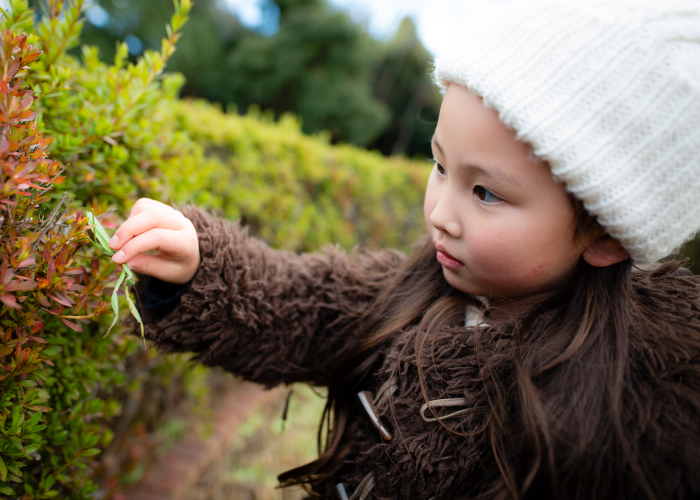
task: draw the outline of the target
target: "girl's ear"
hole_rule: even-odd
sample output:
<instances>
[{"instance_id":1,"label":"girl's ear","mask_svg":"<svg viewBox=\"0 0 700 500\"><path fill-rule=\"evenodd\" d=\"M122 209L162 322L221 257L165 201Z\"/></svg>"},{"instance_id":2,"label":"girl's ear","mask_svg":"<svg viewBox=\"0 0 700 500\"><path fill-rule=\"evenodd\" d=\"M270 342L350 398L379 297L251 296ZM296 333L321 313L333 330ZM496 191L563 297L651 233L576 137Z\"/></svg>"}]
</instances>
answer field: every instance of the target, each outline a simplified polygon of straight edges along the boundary
<instances>
[{"instance_id":1,"label":"girl's ear","mask_svg":"<svg viewBox=\"0 0 700 500\"><path fill-rule=\"evenodd\" d=\"M606 234L598 237L584 250L583 255L584 260L593 267L606 267L617 263L629 258L629 254L617 240Z\"/></svg>"}]
</instances>

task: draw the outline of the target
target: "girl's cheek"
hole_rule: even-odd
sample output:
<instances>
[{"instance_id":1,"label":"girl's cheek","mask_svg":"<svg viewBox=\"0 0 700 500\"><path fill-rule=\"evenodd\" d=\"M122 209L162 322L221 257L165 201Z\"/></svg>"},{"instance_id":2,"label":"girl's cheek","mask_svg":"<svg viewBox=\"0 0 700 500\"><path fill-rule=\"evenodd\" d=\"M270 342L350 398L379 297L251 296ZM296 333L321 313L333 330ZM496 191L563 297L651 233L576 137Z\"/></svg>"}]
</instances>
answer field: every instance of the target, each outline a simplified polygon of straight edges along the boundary
<instances>
[{"instance_id":1,"label":"girl's cheek","mask_svg":"<svg viewBox=\"0 0 700 500\"><path fill-rule=\"evenodd\" d=\"M472 257L471 267L475 273L483 277L484 282L489 281L496 287L507 287L520 288L535 284L544 279L548 272L545 260L542 255L531 255L530 249L525 245L520 244L517 238L485 238L473 240L470 253Z\"/></svg>"},{"instance_id":2,"label":"girl's cheek","mask_svg":"<svg viewBox=\"0 0 700 500\"><path fill-rule=\"evenodd\" d=\"M513 268L512 255L504 245L504 242L498 239L485 237L479 238L473 237L468 239L468 243L469 247L467 253L471 258L471 266L475 272L481 273L489 273L490 275L497 276L504 274L508 274L508 270Z\"/></svg>"}]
</instances>

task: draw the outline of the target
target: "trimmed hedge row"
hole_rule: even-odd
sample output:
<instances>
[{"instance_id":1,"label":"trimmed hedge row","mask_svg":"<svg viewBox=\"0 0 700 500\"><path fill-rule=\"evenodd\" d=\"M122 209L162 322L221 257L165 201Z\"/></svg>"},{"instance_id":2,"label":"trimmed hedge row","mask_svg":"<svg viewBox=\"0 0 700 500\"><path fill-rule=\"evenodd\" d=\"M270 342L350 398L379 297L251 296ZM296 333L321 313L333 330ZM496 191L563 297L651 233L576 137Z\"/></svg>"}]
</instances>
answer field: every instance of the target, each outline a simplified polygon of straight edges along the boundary
<instances>
[{"instance_id":1,"label":"trimmed hedge row","mask_svg":"<svg viewBox=\"0 0 700 500\"><path fill-rule=\"evenodd\" d=\"M169 108L179 130L187 131L189 137L204 148L202 163L185 165L172 163L162 166L164 195L180 202L189 201L217 210L231 220L240 219L262 238L280 248L309 251L333 242L349 248L359 243L372 246L387 245L407 249L423 231L422 214L422 198L429 171L428 165L401 158L386 158L379 154L345 145L331 146L327 135L307 136L302 133L299 121L291 115L284 115L277 124L267 115L253 109L245 116L223 113L216 107L202 101L179 101Z\"/></svg>"}]
</instances>

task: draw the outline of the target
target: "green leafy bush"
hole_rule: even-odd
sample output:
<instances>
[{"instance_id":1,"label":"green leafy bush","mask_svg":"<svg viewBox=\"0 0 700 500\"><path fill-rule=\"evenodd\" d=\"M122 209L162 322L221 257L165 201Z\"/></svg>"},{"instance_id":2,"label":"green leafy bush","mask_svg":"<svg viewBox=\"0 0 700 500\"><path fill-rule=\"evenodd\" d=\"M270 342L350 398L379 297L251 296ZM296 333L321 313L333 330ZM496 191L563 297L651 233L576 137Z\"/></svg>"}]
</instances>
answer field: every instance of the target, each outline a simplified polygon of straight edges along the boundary
<instances>
[{"instance_id":1,"label":"green leafy bush","mask_svg":"<svg viewBox=\"0 0 700 500\"><path fill-rule=\"evenodd\" d=\"M91 479L95 458L109 442L108 424L119 413L121 402L110 394L129 382L122 363L136 351L136 338L113 336L103 339L105 321L98 317L107 309L104 286L114 278L114 266L97 251L86 232L88 220L68 204L104 207L123 207L138 195L129 180L138 177L127 168L136 155L128 153L111 135L122 138L127 130L139 130L136 120L145 102L162 96L166 87L156 82L187 15L188 2L178 3L170 37L164 42L162 54L148 54L139 64L116 67L101 65L101 76L65 53L76 42L80 29L81 0L69 5L51 0L42 21L35 25L34 14L23 1L12 1L10 10L3 15L2 61L4 69L0 83L0 160L3 166L1 212L2 219L0 341L0 494L25 498L87 498L98 488ZM153 149L140 144L142 156L151 158ZM118 219L109 214L103 221L114 226ZM103 80L95 83L89 93L89 79L102 76ZM53 140L43 137L42 131L51 133Z\"/></svg>"},{"instance_id":2,"label":"green leafy bush","mask_svg":"<svg viewBox=\"0 0 700 500\"><path fill-rule=\"evenodd\" d=\"M277 247L298 250L312 250L329 243L339 243L347 248L358 244L385 245L408 249L422 231L422 198L429 171L428 164L397 157L388 159L376 152L369 152L349 145L331 146L327 135L307 136L302 133L299 121L290 115L284 115L279 122L273 122L271 116L254 112L246 116L224 114L216 107L203 101L178 101L170 107L174 123L205 151L197 163L163 165L165 197L180 201L190 200L218 211L231 220L240 219L255 233Z\"/></svg>"},{"instance_id":3,"label":"green leafy bush","mask_svg":"<svg viewBox=\"0 0 700 500\"><path fill-rule=\"evenodd\" d=\"M3 70L0 82L0 162L2 166L2 199L0 203L2 242L0 249L1 302L0 317L2 340L0 347L0 479L3 483L0 492L5 495L36 494L38 498L52 498L60 493L51 487L56 480L75 485L81 492L90 493L90 487L84 488L64 472L71 465L83 465L84 459L100 452L95 446L99 437L87 428L77 441L69 439L63 425L55 425L42 418L42 412L54 410L44 404L62 406L59 398L50 398L46 368L57 367L52 360L61 352L60 341L46 333L59 330L60 324L81 333L83 328L71 319L97 317L105 310L106 302L99 300L105 276L85 271L91 268L89 256L77 256L76 251L90 242L85 231L88 221L79 214L66 214L65 197L52 208L51 198L45 194L67 179L61 175L64 166L48 158L49 139L45 139L37 128L36 114L32 109L34 95L22 80L26 66L36 60L41 53L27 43L27 36L14 36L7 30L2 33L0 54ZM52 454L35 481L28 480L22 469L36 456L47 451ZM43 474L51 468L55 474Z\"/></svg>"},{"instance_id":4,"label":"green leafy bush","mask_svg":"<svg viewBox=\"0 0 700 500\"><path fill-rule=\"evenodd\" d=\"M221 381L202 367L191 368L185 356L158 357L138 347L138 338L115 331L103 339L112 318L106 303L117 275L112 262L97 249L86 234L88 221L80 212L95 211L105 226L115 228L137 197L146 196L166 201L192 201L248 223L254 231L279 247L309 250L336 240L349 247L359 243L408 245L419 226L421 193L427 172L426 166L403 160L385 160L379 155L347 146L330 146L327 136L304 137L299 122L289 115L276 124L267 115L229 116L209 104L177 101L182 77L161 74L190 10L187 0L179 1L161 52L148 52L134 64L127 62L125 45L119 46L114 64L101 63L95 49L83 47L80 61L66 52L78 43L84 0L49 0L45 14L38 19L25 0L13 0L0 21L4 34L0 54L5 57L0 92L6 113L0 113L2 178L0 267L0 495L37 499L58 497L79 499L115 492L126 482L137 481L158 442L143 448L143 436L155 433L182 406L192 408L208 399L207 385Z\"/></svg>"}]
</instances>

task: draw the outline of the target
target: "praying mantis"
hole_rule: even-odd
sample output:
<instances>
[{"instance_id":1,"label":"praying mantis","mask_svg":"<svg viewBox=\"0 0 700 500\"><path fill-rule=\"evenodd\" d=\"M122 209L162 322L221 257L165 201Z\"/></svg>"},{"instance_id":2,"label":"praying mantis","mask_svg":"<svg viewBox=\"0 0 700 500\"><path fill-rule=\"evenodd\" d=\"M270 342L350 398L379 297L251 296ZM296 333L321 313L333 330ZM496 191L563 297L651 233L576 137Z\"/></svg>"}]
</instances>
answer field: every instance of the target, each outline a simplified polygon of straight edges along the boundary
<instances>
[{"instance_id":1,"label":"praying mantis","mask_svg":"<svg viewBox=\"0 0 700 500\"><path fill-rule=\"evenodd\" d=\"M129 286L134 286L136 282L134 274L125 262L122 266L122 271L117 280L111 299L111 303L115 316L104 337L108 335L119 319L118 292L123 283L125 297L130 311L140 325L141 333L145 348L146 345L143 322L129 293ZM92 211L87 211L86 215L90 224L93 228L94 242L101 251L110 257L116 252L109 247L109 236L104 228Z\"/></svg>"}]
</instances>

